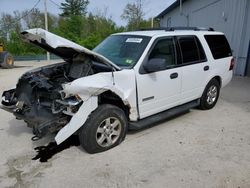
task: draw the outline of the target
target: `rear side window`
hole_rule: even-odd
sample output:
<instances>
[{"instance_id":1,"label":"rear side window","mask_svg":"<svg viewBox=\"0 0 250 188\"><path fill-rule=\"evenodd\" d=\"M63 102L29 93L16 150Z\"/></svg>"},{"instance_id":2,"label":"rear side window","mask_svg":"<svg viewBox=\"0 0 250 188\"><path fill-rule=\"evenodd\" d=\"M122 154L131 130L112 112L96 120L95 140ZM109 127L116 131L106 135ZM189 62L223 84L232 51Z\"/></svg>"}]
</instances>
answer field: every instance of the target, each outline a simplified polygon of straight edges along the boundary
<instances>
[{"instance_id":1,"label":"rear side window","mask_svg":"<svg viewBox=\"0 0 250 188\"><path fill-rule=\"evenodd\" d=\"M182 58L182 62L183 64L188 63L196 63L201 62L206 60L206 57L204 51L200 42L195 36L181 36L183 37L178 37L178 40L181 52Z\"/></svg>"},{"instance_id":2,"label":"rear side window","mask_svg":"<svg viewBox=\"0 0 250 188\"><path fill-rule=\"evenodd\" d=\"M207 42L212 54L214 59L218 59L227 57L232 56L232 54L231 49L227 40L225 36L223 35L206 35L204 36Z\"/></svg>"}]
</instances>

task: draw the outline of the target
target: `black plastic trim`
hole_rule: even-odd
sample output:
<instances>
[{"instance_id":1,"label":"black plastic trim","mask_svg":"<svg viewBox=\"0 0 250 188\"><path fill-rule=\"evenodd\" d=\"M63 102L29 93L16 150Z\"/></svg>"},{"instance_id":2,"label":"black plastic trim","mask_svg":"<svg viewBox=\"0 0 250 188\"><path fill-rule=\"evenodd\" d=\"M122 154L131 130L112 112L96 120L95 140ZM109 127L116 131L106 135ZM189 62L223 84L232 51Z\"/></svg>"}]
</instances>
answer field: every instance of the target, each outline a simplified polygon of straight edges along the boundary
<instances>
[{"instance_id":1,"label":"black plastic trim","mask_svg":"<svg viewBox=\"0 0 250 188\"><path fill-rule=\"evenodd\" d=\"M180 114L192 108L199 106L200 102L200 99L195 99L197 100L194 100L185 104L172 108L154 115L147 117L136 122L129 122L129 130L139 130L147 127L152 126L159 123L164 121L172 117Z\"/></svg>"},{"instance_id":2,"label":"black plastic trim","mask_svg":"<svg viewBox=\"0 0 250 188\"><path fill-rule=\"evenodd\" d=\"M213 28L209 27L210 28L196 27L189 27L181 26L178 26L174 27L166 27L150 28L143 28L138 31L145 31L160 30L169 31L184 30L199 31L216 31Z\"/></svg>"}]
</instances>

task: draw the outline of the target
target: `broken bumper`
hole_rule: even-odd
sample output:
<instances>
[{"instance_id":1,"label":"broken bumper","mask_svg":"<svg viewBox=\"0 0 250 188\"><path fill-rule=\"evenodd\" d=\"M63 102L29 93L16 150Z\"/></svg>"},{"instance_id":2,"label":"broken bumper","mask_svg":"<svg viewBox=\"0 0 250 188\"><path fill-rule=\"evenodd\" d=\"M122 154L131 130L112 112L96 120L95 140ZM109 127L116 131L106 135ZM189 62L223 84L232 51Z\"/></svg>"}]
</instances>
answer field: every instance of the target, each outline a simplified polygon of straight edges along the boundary
<instances>
[{"instance_id":1,"label":"broken bumper","mask_svg":"<svg viewBox=\"0 0 250 188\"><path fill-rule=\"evenodd\" d=\"M16 116L17 119L23 119L27 123L29 127L33 128L33 132L36 136L40 138L44 136L49 132L58 132L55 138L57 145L61 143L73 134L82 126L83 126L88 117L91 113L93 111L97 108L98 104L98 96L90 96L87 100L83 101L79 99L72 97L67 99L59 100L60 99L53 101L60 106L54 106L53 102L50 109L51 116L54 117L48 121L44 121L44 117L37 116L32 118L29 114L29 107L23 102L16 99L15 93L15 89L4 91L2 98L2 103L1 107L2 109L12 113ZM35 124L32 122L40 122L42 123Z\"/></svg>"},{"instance_id":2,"label":"broken bumper","mask_svg":"<svg viewBox=\"0 0 250 188\"><path fill-rule=\"evenodd\" d=\"M2 97L0 108L4 110L13 114L18 120L23 120L27 123L28 127L32 128L35 135L40 138L44 136L49 132L51 133L59 131L62 128L69 122L71 118L77 111L82 102L81 100L74 97L62 100L58 99L50 102L52 103L48 106L40 106L36 100L32 105L28 104L23 101L17 99L16 94L16 89L11 89L3 92Z\"/></svg>"},{"instance_id":3,"label":"broken bumper","mask_svg":"<svg viewBox=\"0 0 250 188\"><path fill-rule=\"evenodd\" d=\"M9 112L14 113L18 110L18 104L16 100L15 94L16 90L15 89L11 89L11 90L4 91L2 95L2 101L0 105L0 108L4 110Z\"/></svg>"}]
</instances>

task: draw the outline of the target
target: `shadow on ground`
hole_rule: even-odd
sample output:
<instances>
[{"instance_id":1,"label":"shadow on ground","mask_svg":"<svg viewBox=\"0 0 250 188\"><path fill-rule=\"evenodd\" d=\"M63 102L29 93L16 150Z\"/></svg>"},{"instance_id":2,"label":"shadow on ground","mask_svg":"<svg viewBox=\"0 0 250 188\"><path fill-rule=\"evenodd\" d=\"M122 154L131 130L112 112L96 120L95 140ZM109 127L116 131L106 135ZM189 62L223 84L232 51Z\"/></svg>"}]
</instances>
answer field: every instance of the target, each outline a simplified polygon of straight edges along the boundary
<instances>
[{"instance_id":1,"label":"shadow on ground","mask_svg":"<svg viewBox=\"0 0 250 188\"><path fill-rule=\"evenodd\" d=\"M50 142L48 145L44 146L39 146L35 148L34 148L37 153L37 155L31 160L39 160L41 162L46 162L56 154L62 151L71 147L72 146L79 146L80 144L79 139L77 135L73 135L59 145L56 144L56 142Z\"/></svg>"}]
</instances>

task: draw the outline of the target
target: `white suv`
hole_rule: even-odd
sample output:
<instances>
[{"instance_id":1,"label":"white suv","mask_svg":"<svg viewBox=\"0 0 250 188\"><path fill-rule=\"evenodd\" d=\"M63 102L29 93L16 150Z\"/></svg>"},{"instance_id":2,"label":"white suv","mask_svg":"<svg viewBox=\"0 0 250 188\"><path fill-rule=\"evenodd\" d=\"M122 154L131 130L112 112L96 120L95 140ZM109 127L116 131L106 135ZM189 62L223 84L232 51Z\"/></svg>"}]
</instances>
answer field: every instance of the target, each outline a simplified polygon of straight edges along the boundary
<instances>
[{"instance_id":1,"label":"white suv","mask_svg":"<svg viewBox=\"0 0 250 188\"><path fill-rule=\"evenodd\" d=\"M24 40L37 45L63 58L65 62L50 65L27 72L21 76L15 88L4 92L2 98L2 108L13 113L17 118L25 121L29 127L33 128L34 135L33 140L37 140L49 133L57 133L55 137L57 144L61 143L73 134L78 134L82 147L89 153L101 152L116 146L124 140L127 129L136 130L159 122L179 113L198 106L202 109L210 109L214 107L219 96L220 89L231 81L234 61L230 47L223 33L213 31L213 29L185 28L164 28L113 34L106 39L92 51L61 37L39 28L21 32Z\"/></svg>"}]
</instances>

